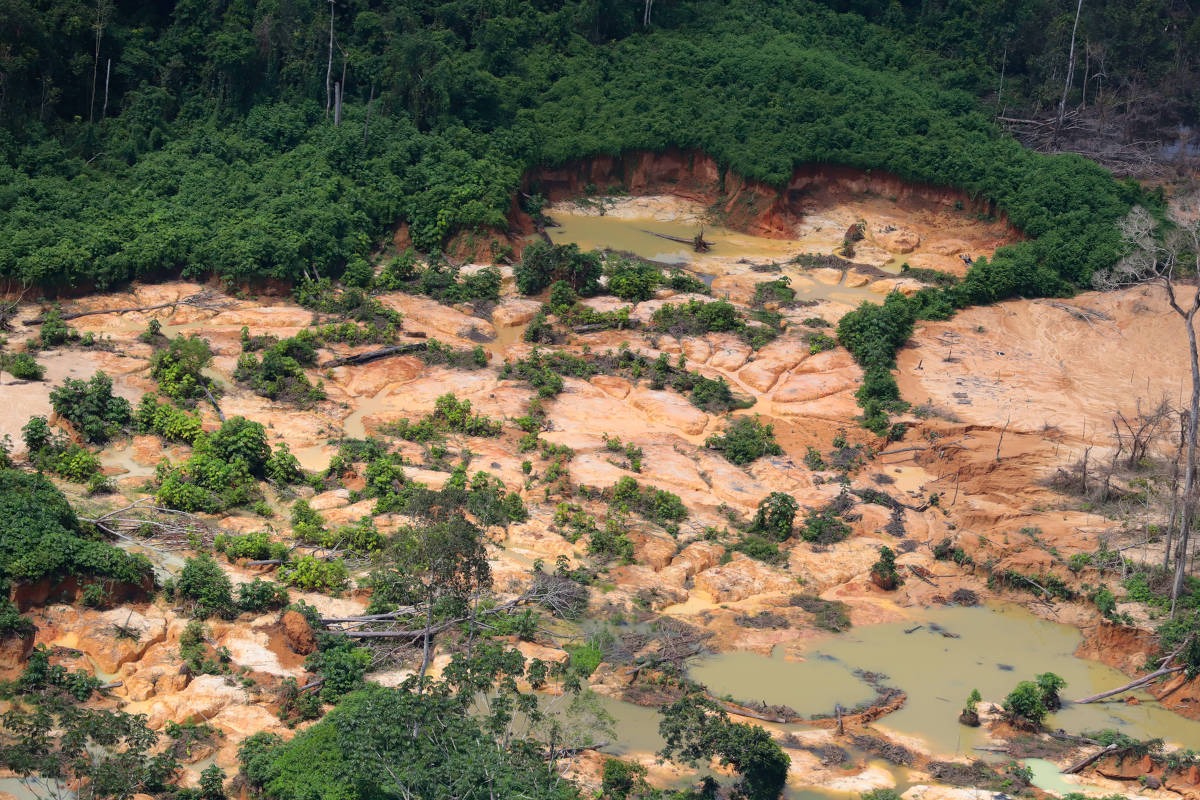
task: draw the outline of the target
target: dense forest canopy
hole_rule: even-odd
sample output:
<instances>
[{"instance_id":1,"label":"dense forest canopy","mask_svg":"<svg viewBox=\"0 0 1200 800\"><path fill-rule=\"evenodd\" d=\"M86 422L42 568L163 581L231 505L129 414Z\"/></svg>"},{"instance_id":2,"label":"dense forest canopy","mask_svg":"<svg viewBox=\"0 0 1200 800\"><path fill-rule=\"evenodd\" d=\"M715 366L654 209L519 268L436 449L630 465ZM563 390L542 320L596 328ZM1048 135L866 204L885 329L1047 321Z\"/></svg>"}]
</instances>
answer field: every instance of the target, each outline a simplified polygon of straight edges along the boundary
<instances>
[{"instance_id":1,"label":"dense forest canopy","mask_svg":"<svg viewBox=\"0 0 1200 800\"><path fill-rule=\"evenodd\" d=\"M889 170L910 179L958 187L995 201L1035 241L1014 247L1005 277L977 281L976 301L1016 293L1059 293L1113 259L1117 243L1110 223L1126 210L1134 191L1083 159L1037 157L1003 134L989 118L1001 69L1013 103L1036 107L1052 94L1066 56L1060 31L1075 9L1062 0L938 3L678 0L655 4L647 27L643 0L455 0L451 2L216 2L136 3L3 0L0 20L0 274L21 285L105 287L137 276L218 274L232 281L297 277L312 269L335 276L349 258L368 252L399 219L408 220L417 247L436 250L458 229L502 227L521 174L534 165L635 149L696 148L747 177L781 185L801 163L822 162ZM1148 0L1135 7L1113 0L1088 3L1084 38L1104 46L1107 75L1132 87L1176 77L1171 120L1190 120L1192 13L1177 0Z\"/></svg>"}]
</instances>

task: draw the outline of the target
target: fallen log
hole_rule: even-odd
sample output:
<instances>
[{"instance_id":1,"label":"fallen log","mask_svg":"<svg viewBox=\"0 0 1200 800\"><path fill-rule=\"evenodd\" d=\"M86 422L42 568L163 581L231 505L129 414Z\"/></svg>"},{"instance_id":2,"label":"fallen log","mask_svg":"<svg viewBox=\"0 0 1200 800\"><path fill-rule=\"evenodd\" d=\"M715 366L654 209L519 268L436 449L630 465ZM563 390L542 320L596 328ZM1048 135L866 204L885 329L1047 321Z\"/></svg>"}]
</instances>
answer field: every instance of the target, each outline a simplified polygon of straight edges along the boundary
<instances>
[{"instance_id":1,"label":"fallen log","mask_svg":"<svg viewBox=\"0 0 1200 800\"><path fill-rule=\"evenodd\" d=\"M1062 770L1062 774L1076 774L1088 766L1097 761L1104 756L1117 750L1118 746L1114 744L1110 744L1097 752L1077 762Z\"/></svg>"},{"instance_id":2,"label":"fallen log","mask_svg":"<svg viewBox=\"0 0 1200 800\"><path fill-rule=\"evenodd\" d=\"M706 252L712 247L714 243L708 241L703 238L703 229L694 237L690 239L659 233L652 231L641 229L643 233L674 242L692 246L696 252Z\"/></svg>"},{"instance_id":3,"label":"fallen log","mask_svg":"<svg viewBox=\"0 0 1200 800\"><path fill-rule=\"evenodd\" d=\"M1145 686L1159 678L1182 671L1184 666L1177 666L1173 667L1164 667L1130 682L1120 687L1093 695L1074 701L1077 704L1087 704L1129 691L1136 690Z\"/></svg>"},{"instance_id":4,"label":"fallen log","mask_svg":"<svg viewBox=\"0 0 1200 800\"><path fill-rule=\"evenodd\" d=\"M328 368L340 366L355 366L364 364L384 358L418 352L426 350L428 346L426 342L419 342L387 347L356 355L332 359L321 364L320 368Z\"/></svg>"}]
</instances>

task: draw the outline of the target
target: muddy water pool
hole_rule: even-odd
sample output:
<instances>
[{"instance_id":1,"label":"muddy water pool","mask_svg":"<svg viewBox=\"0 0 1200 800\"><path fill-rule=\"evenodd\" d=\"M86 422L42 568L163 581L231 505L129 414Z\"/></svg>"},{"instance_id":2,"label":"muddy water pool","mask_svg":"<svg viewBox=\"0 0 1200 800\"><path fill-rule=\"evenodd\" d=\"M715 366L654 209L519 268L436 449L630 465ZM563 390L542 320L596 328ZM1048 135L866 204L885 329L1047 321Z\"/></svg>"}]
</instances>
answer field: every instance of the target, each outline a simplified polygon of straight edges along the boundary
<instances>
[{"instance_id":1,"label":"muddy water pool","mask_svg":"<svg viewBox=\"0 0 1200 800\"><path fill-rule=\"evenodd\" d=\"M784 240L753 236L719 226L704 225L699 216L689 213L658 215L646 208L636 207L611 214L597 215L593 209L563 203L547 210L558 226L546 229L555 244L575 243L583 250L606 249L631 253L643 258L684 268L710 286L716 277L749 273L753 264L775 264L790 280L799 300L828 300L855 305L865 299L880 303L883 295L868 288L846 286L843 281L832 285L814 280L801 268L789 262L797 255L813 252L829 252L827 243L814 244L801 239ZM655 233L690 240L702 230L713 249L705 253L695 253L690 245L666 240Z\"/></svg>"},{"instance_id":2,"label":"muddy water pool","mask_svg":"<svg viewBox=\"0 0 1200 800\"><path fill-rule=\"evenodd\" d=\"M1072 627L1040 619L1017 606L984 608L933 608L915 613L913 621L866 627L817 643L791 660L778 650L771 656L734 652L695 661L688 673L715 693L741 700L790 705L803 714L832 713L836 704L851 708L873 692L854 672L863 669L888 676L882 683L902 689L909 695L904 708L875 722L878 727L923 740L938 754L978 754L972 748L985 742L985 732L959 725L956 718L972 688L979 688L985 702L1000 703L1018 682L1049 670L1067 680L1064 701L1123 685L1129 678L1105 665L1073 656L1082 636ZM1200 723L1173 714L1142 693L1136 706L1119 701L1081 705L1069 703L1048 719L1047 726L1074 732L1114 728L1136 738L1162 737L1169 743L1190 747L1200 740Z\"/></svg>"}]
</instances>

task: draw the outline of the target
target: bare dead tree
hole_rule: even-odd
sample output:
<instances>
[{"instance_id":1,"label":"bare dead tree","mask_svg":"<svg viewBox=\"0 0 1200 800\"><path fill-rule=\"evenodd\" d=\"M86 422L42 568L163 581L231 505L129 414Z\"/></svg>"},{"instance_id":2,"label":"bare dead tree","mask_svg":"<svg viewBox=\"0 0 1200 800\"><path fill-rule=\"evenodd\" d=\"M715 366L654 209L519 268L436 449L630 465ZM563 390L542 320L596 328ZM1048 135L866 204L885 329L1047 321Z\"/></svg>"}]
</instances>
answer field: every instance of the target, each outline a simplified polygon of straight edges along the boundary
<instances>
[{"instance_id":1,"label":"bare dead tree","mask_svg":"<svg viewBox=\"0 0 1200 800\"><path fill-rule=\"evenodd\" d=\"M648 28L650 24L652 9L654 0L644 0L643 27Z\"/></svg>"},{"instance_id":2,"label":"bare dead tree","mask_svg":"<svg viewBox=\"0 0 1200 800\"><path fill-rule=\"evenodd\" d=\"M1126 453L1125 465L1132 470L1140 464L1174 412L1167 398L1162 398L1156 407L1147 411L1142 410L1142 398L1136 400L1136 410L1131 419L1122 411L1118 410L1112 419L1117 448L1113 456L1114 460Z\"/></svg>"},{"instance_id":3,"label":"bare dead tree","mask_svg":"<svg viewBox=\"0 0 1200 800\"><path fill-rule=\"evenodd\" d=\"M1073 81L1076 37L1083 0L1078 0L1076 13L1071 35L1066 75L1063 92L1059 107L1054 136L1056 141L1066 113L1066 104L1070 88Z\"/></svg>"},{"instance_id":4,"label":"bare dead tree","mask_svg":"<svg viewBox=\"0 0 1200 800\"><path fill-rule=\"evenodd\" d=\"M335 0L328 0L330 5L330 24L327 68L325 84L326 92L325 119L327 120L331 109L332 101L331 87L333 54L334 42L334 26Z\"/></svg>"},{"instance_id":5,"label":"bare dead tree","mask_svg":"<svg viewBox=\"0 0 1200 800\"><path fill-rule=\"evenodd\" d=\"M1200 216L1192 213L1185 219L1177 214L1178 225L1163 233L1157 222L1143 207L1137 206L1119 224L1119 230L1129 249L1128 254L1111 268L1097 272L1093 277L1093 284L1100 289L1110 289L1141 283L1157 284L1163 288L1169 306L1182 320L1187 337L1192 388L1186 427L1186 451L1177 540L1175 548L1175 574L1172 589L1172 615L1185 578L1190 541L1190 534L1196 507L1196 459L1198 428L1200 420L1200 351L1194 322L1200 308ZM1192 272L1188 281L1181 273L1186 270ZM1189 257L1194 263L1184 263Z\"/></svg>"},{"instance_id":6,"label":"bare dead tree","mask_svg":"<svg viewBox=\"0 0 1200 800\"><path fill-rule=\"evenodd\" d=\"M97 0L95 18L92 26L95 37L95 48L89 107L89 122L94 122L94 109L98 76L98 70L102 38L110 17L113 7L112 0Z\"/></svg>"}]
</instances>

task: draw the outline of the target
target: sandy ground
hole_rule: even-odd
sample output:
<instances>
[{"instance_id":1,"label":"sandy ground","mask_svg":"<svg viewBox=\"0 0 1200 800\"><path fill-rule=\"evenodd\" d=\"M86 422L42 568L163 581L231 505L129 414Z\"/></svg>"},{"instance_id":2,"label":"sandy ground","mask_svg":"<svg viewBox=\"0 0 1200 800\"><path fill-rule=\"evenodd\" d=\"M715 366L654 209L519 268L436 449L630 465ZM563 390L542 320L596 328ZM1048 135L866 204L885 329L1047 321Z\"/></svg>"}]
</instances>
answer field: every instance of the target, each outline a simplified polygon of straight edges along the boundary
<instances>
[{"instance_id":1,"label":"sandy ground","mask_svg":"<svg viewBox=\"0 0 1200 800\"><path fill-rule=\"evenodd\" d=\"M963 312L947 323L923 323L898 359L903 396L939 411L929 419L914 417L906 440L888 446L857 427L854 397L862 373L843 349L810 356L798 320L819 313L834 321L851 306L831 300L816 308L786 310L788 333L756 353L733 336L715 334L681 341L631 330L578 335L566 348L601 350L627 343L651 357L684 355L690 368L728 380L735 391L756 400L749 412L774 425L785 454L738 469L702 445L727 423L693 407L677 394L611 376L566 381L566 392L546 405L550 425L542 437L576 451L569 466L572 483L604 489L625 476L679 494L692 514L677 538L649 526L635 531L636 564L610 570L610 587L594 601L609 612L645 604L710 631L716 649L768 652L776 645L801 643L815 631L798 620L782 631L743 627L736 616L782 608L801 581L806 590L847 603L855 625L901 619L913 607L938 602L962 587L991 598L983 575L933 561L932 545L952 537L982 562L986 557L1025 571L1058 570L1068 554L1094 550L1101 536L1115 536L1117 524L1044 489L1042 480L1092 446L1098 456L1112 446L1112 415L1166 398L1176 403L1187 382L1181 324L1152 289L1133 289L1108 295L1086 294L1065 302L1017 301ZM19 442L19 429L32 414L49 414L48 392L66 377L86 378L99 368L113 376L118 393L135 402L154 385L148 374L151 349L135 339L154 317L169 335L196 332L209 340L216 355L212 371L223 387L222 410L263 422L272 441L285 441L310 471L324 468L342 436L361 437L390 421L424 415L439 395L452 392L489 416L509 420L523 413L531 393L526 385L499 379L498 365L529 351L518 335L538 305L511 295L487 317L395 293L382 300L405 315L404 331L465 348L483 339L493 361L477 372L430 368L410 356L360 366L310 370L311 381L323 381L330 399L307 411L273 403L237 387L232 380L243 325L253 334L291 335L311 322L312 314L283 299L222 299L220 308L177 307L82 317L70 324L111 341L111 351L65 348L38 356L48 372L44 383L0 382L0 432ZM901 514L912 548L900 556L900 565L937 573L936 581L909 580L898 592L882 592L866 578L881 544L898 545L884 529L890 514L879 506L859 504L852 539L829 548L789 543L787 565L777 569L738 555L722 564L721 549L702 539L706 527L724 528L730 511L747 518L770 491L788 492L806 509L819 507L841 491L833 473L803 466L808 446L828 452L840 431L853 443L884 452L853 475L853 487L882 489L912 507ZM155 717L203 716L228 734L217 762L231 766L237 740L259 729L274 729L269 698L163 676L180 620L159 605L140 611L155 632L143 652L106 662L127 679L126 703ZM884 197L814 209L797 236L807 253L824 234L838 244L849 219L869 222L868 255L882 265L902 255L914 265L953 268L960 252L978 253L998 242L995 224L967 220L941 209L907 210ZM511 527L493 555L498 586L519 585L535 559L585 561L584 541L571 545L556 528L541 486L526 487L511 425L502 438L453 441L451 450L469 445L475 468L487 469L526 497L531 521ZM220 633L238 664L275 676L303 674L270 618ZM143 437L109 447L102 455L126 499L142 496L157 460L187 455ZM127 308L183 300L205 287L170 282L72 301L71 309ZM87 640L98 624L87 614L59 607L48 609L38 641L100 652L109 644ZM724 263L715 286L743 303L757 281L774 278ZM312 498L333 523L354 519L366 511L342 490ZM634 475L604 448L605 433L643 448L646 469ZM692 212L681 203L627 200L627 213L681 215ZM1090 606L1057 604L1055 618L1081 625L1095 624ZM255 529L263 521L240 512L216 522L233 530ZM864 768L853 791L895 783ZM437 485L444 475L423 465L411 468L412 477ZM358 595L325 603L349 614L365 605ZM634 318L647 319L669 296L635 307ZM1042 529L1041 540L1005 535L1032 526ZM207 428L219 424L212 409L202 408ZM321 352L321 362L348 350L341 347ZM1073 308L1094 312L1086 322L1069 312ZM832 276L796 276L819 282Z\"/></svg>"}]
</instances>

